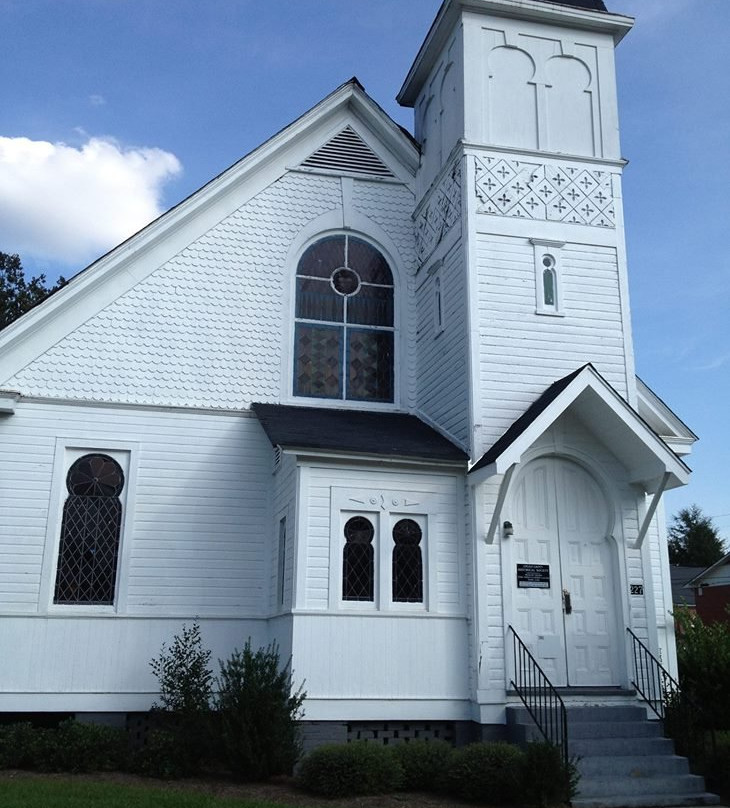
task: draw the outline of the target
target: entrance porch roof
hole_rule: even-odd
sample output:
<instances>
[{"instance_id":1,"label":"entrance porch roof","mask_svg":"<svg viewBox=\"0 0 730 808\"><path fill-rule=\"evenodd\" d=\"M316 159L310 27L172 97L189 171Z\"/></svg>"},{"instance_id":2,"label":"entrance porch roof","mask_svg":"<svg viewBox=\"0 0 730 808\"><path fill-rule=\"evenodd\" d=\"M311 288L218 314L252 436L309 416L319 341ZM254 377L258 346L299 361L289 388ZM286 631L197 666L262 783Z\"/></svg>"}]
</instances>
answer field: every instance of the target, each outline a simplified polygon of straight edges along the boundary
<instances>
[{"instance_id":1,"label":"entrance porch roof","mask_svg":"<svg viewBox=\"0 0 730 808\"><path fill-rule=\"evenodd\" d=\"M469 473L474 484L495 474L504 474L510 467L519 462L524 454L551 425L566 411L574 412L593 434L606 445L628 471L631 482L640 485L646 493L655 493L662 487L669 490L687 484L691 470L591 365L587 364L548 387L499 439L471 468Z\"/></svg>"}]
</instances>

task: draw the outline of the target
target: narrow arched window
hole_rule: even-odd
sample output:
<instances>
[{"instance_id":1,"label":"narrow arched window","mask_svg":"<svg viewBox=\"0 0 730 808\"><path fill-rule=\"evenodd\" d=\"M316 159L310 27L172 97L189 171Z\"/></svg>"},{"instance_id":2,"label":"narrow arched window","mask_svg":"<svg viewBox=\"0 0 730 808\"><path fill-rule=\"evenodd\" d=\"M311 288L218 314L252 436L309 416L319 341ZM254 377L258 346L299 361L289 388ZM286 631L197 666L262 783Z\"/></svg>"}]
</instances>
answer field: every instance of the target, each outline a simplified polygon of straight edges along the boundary
<instances>
[{"instance_id":1,"label":"narrow arched window","mask_svg":"<svg viewBox=\"0 0 730 808\"><path fill-rule=\"evenodd\" d=\"M122 517L122 506L120 495L124 486L124 474L119 464L109 456L102 454L89 454L77 459L72 465L66 477L68 496L64 504L54 596L54 604L79 604L112 605L114 600Z\"/></svg>"},{"instance_id":2,"label":"narrow arched window","mask_svg":"<svg viewBox=\"0 0 730 808\"><path fill-rule=\"evenodd\" d=\"M555 258L551 255L545 254L542 260L543 270L542 274L543 284L543 307L551 309L557 309L556 266Z\"/></svg>"},{"instance_id":3,"label":"narrow arched window","mask_svg":"<svg viewBox=\"0 0 730 808\"><path fill-rule=\"evenodd\" d=\"M345 544L343 550L343 571L342 594L343 600L354 601L374 601L374 553L373 540L375 533L372 522L364 516L354 516L347 521L344 527Z\"/></svg>"},{"instance_id":4,"label":"narrow arched window","mask_svg":"<svg viewBox=\"0 0 730 808\"><path fill-rule=\"evenodd\" d=\"M336 235L319 240L305 251L297 265L293 389L295 395L300 396L378 402L394 401L394 290L391 270L382 254L364 240L348 235Z\"/></svg>"},{"instance_id":5,"label":"narrow arched window","mask_svg":"<svg viewBox=\"0 0 730 808\"><path fill-rule=\"evenodd\" d=\"M394 543L392 562L392 598L394 602L417 603L423 602L423 566L421 545L422 535L421 527L414 519L400 519L394 526L392 534Z\"/></svg>"}]
</instances>

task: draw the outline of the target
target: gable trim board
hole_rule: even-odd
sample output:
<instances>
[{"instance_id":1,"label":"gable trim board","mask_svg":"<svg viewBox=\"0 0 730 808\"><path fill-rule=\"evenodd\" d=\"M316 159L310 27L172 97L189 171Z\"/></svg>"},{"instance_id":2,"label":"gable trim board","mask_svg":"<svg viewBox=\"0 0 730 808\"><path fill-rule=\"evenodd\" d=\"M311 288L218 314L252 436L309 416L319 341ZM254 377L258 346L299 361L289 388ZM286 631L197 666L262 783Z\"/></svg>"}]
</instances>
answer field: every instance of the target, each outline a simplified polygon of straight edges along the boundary
<instances>
[{"instance_id":1,"label":"gable trim board","mask_svg":"<svg viewBox=\"0 0 730 808\"><path fill-rule=\"evenodd\" d=\"M494 474L503 474L514 464L519 462L521 457L559 416L571 406L580 413L599 438L604 440L629 471L635 483L640 483L646 493L656 493L659 488L674 489L688 482L690 470L672 451L608 384L591 365L588 364L552 384L474 465L469 472L472 485L477 485ZM663 485L665 473L669 475ZM632 449L623 448L630 444Z\"/></svg>"}]
</instances>

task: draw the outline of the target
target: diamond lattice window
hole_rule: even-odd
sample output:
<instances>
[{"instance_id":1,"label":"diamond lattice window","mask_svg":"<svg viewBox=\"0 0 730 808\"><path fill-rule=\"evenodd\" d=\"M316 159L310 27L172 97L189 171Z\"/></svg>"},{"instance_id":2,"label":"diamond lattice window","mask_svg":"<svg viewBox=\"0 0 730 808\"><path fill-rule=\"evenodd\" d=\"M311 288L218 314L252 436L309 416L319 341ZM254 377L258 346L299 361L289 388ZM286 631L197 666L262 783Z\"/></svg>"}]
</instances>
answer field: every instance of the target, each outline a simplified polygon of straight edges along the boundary
<instances>
[{"instance_id":1,"label":"diamond lattice window","mask_svg":"<svg viewBox=\"0 0 730 808\"><path fill-rule=\"evenodd\" d=\"M361 516L354 516L347 521L344 528L345 545L343 551L343 600L354 601L374 601L374 550L373 546L374 528L369 519Z\"/></svg>"},{"instance_id":2,"label":"diamond lattice window","mask_svg":"<svg viewBox=\"0 0 730 808\"><path fill-rule=\"evenodd\" d=\"M401 519L395 525L392 532L394 543L392 562L392 597L394 602L417 603L423 603L423 564L420 544L422 537L422 530L418 523L412 519Z\"/></svg>"},{"instance_id":3,"label":"diamond lattice window","mask_svg":"<svg viewBox=\"0 0 730 808\"><path fill-rule=\"evenodd\" d=\"M347 234L323 238L308 248L298 262L296 284L296 324L294 354L294 394L300 396L380 402L392 402L394 397L394 290L391 270L381 253L365 241Z\"/></svg>"},{"instance_id":4,"label":"diamond lattice window","mask_svg":"<svg viewBox=\"0 0 730 808\"><path fill-rule=\"evenodd\" d=\"M54 600L58 604L79 604L112 605L114 598L122 515L122 504L119 497L124 485L124 475L118 463L109 456L101 454L88 454L75 461L68 472L66 483L69 494L64 504Z\"/></svg>"}]
</instances>

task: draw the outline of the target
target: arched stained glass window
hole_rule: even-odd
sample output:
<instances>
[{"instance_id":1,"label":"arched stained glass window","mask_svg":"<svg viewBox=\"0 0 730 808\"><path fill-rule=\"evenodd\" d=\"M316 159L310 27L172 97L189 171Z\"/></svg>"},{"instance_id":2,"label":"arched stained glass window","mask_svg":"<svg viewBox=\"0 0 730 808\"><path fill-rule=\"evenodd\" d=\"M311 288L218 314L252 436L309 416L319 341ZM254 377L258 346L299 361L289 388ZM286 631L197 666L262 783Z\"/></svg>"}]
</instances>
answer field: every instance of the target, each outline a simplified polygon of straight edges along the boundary
<instances>
[{"instance_id":1,"label":"arched stained glass window","mask_svg":"<svg viewBox=\"0 0 730 808\"><path fill-rule=\"evenodd\" d=\"M54 597L54 604L79 604L112 605L114 601L119 546L122 517L122 504L119 497L124 487L124 474L119 464L109 456L102 454L88 454L76 460L69 470L66 481L68 496L64 504Z\"/></svg>"},{"instance_id":2,"label":"arched stained glass window","mask_svg":"<svg viewBox=\"0 0 730 808\"><path fill-rule=\"evenodd\" d=\"M400 519L394 526L392 534L394 542L392 562L392 598L394 602L419 603L423 602L423 564L420 544L422 537L422 529L414 519Z\"/></svg>"},{"instance_id":3,"label":"arched stained glass window","mask_svg":"<svg viewBox=\"0 0 730 808\"><path fill-rule=\"evenodd\" d=\"M345 544L343 550L343 600L352 601L374 601L374 553L373 540L375 533L372 522L364 516L354 516L347 521L344 527Z\"/></svg>"},{"instance_id":4,"label":"arched stained glass window","mask_svg":"<svg viewBox=\"0 0 730 808\"><path fill-rule=\"evenodd\" d=\"M307 249L298 263L296 282L296 321L294 355L294 395L301 396L379 402L394 401L394 290L391 270L382 254L364 240L348 235L336 235L319 240Z\"/></svg>"}]
</instances>

